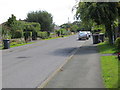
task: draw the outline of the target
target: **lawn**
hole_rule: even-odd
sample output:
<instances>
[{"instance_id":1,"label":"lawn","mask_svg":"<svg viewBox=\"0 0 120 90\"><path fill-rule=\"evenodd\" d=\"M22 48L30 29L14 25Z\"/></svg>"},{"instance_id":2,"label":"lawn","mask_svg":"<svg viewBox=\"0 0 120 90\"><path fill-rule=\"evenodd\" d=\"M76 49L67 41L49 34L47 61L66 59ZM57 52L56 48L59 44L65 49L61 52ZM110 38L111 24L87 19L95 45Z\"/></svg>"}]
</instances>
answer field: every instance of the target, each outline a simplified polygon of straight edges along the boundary
<instances>
[{"instance_id":1,"label":"lawn","mask_svg":"<svg viewBox=\"0 0 120 90\"><path fill-rule=\"evenodd\" d=\"M18 44L10 45L10 48L15 47L21 46L34 43L36 42L30 42L26 43Z\"/></svg>"},{"instance_id":2,"label":"lawn","mask_svg":"<svg viewBox=\"0 0 120 90\"><path fill-rule=\"evenodd\" d=\"M110 45L106 42L105 42L98 44L99 52L102 54L104 54L104 56L101 56L101 60L102 74L103 79L105 87L108 88L118 88L119 87L120 89L120 83L119 85L120 80L118 76L120 76L120 62L117 57L118 56L110 55L112 56L108 56L106 55L105 57L105 54L116 53L116 50L114 45Z\"/></svg>"},{"instance_id":3,"label":"lawn","mask_svg":"<svg viewBox=\"0 0 120 90\"><path fill-rule=\"evenodd\" d=\"M104 43L101 43L98 45L99 51L101 54L107 54L110 53L108 54L115 53L116 52L115 47L115 45L111 45L106 42L102 42Z\"/></svg>"},{"instance_id":4,"label":"lawn","mask_svg":"<svg viewBox=\"0 0 120 90\"><path fill-rule=\"evenodd\" d=\"M102 56L101 59L102 74L102 75L104 82L104 84L106 88L118 88L118 71L120 68L120 66L118 70L118 62L120 65L120 60L119 62L116 56Z\"/></svg>"}]
</instances>

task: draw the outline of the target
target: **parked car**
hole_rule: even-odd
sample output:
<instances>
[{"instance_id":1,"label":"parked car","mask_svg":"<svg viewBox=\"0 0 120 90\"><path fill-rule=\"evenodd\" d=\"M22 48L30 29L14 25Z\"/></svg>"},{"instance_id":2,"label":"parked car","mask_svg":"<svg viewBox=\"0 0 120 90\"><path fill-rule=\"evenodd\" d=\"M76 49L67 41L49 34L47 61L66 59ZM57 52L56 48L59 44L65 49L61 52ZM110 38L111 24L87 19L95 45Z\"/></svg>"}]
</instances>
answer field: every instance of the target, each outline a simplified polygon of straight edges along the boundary
<instances>
[{"instance_id":1,"label":"parked car","mask_svg":"<svg viewBox=\"0 0 120 90\"><path fill-rule=\"evenodd\" d=\"M91 32L90 31L86 31L89 37L91 36Z\"/></svg>"},{"instance_id":2,"label":"parked car","mask_svg":"<svg viewBox=\"0 0 120 90\"><path fill-rule=\"evenodd\" d=\"M78 35L78 40L85 39L89 39L89 34L85 31L80 31Z\"/></svg>"}]
</instances>

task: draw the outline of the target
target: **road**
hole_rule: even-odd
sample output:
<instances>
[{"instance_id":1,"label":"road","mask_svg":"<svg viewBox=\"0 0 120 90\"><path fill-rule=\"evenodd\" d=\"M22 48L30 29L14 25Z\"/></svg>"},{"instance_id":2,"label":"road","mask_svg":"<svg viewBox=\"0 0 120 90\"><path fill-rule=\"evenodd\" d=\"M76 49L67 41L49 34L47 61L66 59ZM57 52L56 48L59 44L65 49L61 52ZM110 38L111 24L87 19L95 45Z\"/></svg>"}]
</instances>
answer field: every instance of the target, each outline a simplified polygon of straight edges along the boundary
<instances>
[{"instance_id":1,"label":"road","mask_svg":"<svg viewBox=\"0 0 120 90\"><path fill-rule=\"evenodd\" d=\"M65 38L61 38L49 40L40 41L36 43L29 45L19 47L8 50L3 51L2 60L2 87L5 88L35 88L37 87L48 77L62 64L63 64L66 59L70 56L72 52L83 44L84 44L85 41L77 41L77 35L73 35Z\"/></svg>"},{"instance_id":2,"label":"road","mask_svg":"<svg viewBox=\"0 0 120 90\"><path fill-rule=\"evenodd\" d=\"M102 90L104 90L103 87L104 89L105 88L103 82L101 72L102 74L101 70L100 59L100 54L99 56L97 45L93 44L92 45L92 40L87 40L84 44L84 45L80 47L74 55L62 68L63 69L59 71L52 79L48 81L46 85L44 85L44 88L101 88L103 89Z\"/></svg>"}]
</instances>

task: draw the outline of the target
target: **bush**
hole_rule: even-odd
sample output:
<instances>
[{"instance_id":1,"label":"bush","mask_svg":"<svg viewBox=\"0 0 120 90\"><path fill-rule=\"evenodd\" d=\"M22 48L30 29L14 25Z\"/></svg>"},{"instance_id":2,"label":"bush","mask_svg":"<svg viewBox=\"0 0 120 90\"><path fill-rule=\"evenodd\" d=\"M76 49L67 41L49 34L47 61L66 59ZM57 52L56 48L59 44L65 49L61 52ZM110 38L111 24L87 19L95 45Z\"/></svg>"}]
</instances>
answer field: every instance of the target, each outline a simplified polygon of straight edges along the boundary
<instances>
[{"instance_id":1,"label":"bush","mask_svg":"<svg viewBox=\"0 0 120 90\"><path fill-rule=\"evenodd\" d=\"M24 39L27 40L31 35L32 34L28 31L26 32L24 32Z\"/></svg>"},{"instance_id":2,"label":"bush","mask_svg":"<svg viewBox=\"0 0 120 90\"><path fill-rule=\"evenodd\" d=\"M32 40L37 40L37 32L32 32Z\"/></svg>"},{"instance_id":3,"label":"bush","mask_svg":"<svg viewBox=\"0 0 120 90\"><path fill-rule=\"evenodd\" d=\"M68 31L65 29L58 29L60 30L56 30L56 34L59 36L64 35L70 35L70 31Z\"/></svg>"},{"instance_id":4,"label":"bush","mask_svg":"<svg viewBox=\"0 0 120 90\"><path fill-rule=\"evenodd\" d=\"M56 30L56 33L59 37L61 33L60 34L60 30Z\"/></svg>"},{"instance_id":5,"label":"bush","mask_svg":"<svg viewBox=\"0 0 120 90\"><path fill-rule=\"evenodd\" d=\"M47 39L49 36L48 32L38 32L38 37L42 38L43 39Z\"/></svg>"},{"instance_id":6,"label":"bush","mask_svg":"<svg viewBox=\"0 0 120 90\"><path fill-rule=\"evenodd\" d=\"M14 42L10 43L10 45L14 45L19 44L17 42Z\"/></svg>"},{"instance_id":7,"label":"bush","mask_svg":"<svg viewBox=\"0 0 120 90\"><path fill-rule=\"evenodd\" d=\"M66 35L67 34L67 30L65 29L60 29L61 35Z\"/></svg>"},{"instance_id":8,"label":"bush","mask_svg":"<svg viewBox=\"0 0 120 90\"><path fill-rule=\"evenodd\" d=\"M10 42L11 46L13 44L20 44L25 43L25 41L21 39L11 39Z\"/></svg>"},{"instance_id":9,"label":"bush","mask_svg":"<svg viewBox=\"0 0 120 90\"><path fill-rule=\"evenodd\" d=\"M58 35L54 32L55 33L50 33L50 37L49 35L50 38L55 37Z\"/></svg>"},{"instance_id":10,"label":"bush","mask_svg":"<svg viewBox=\"0 0 120 90\"><path fill-rule=\"evenodd\" d=\"M115 45L118 52L120 52L120 37L118 37L115 42Z\"/></svg>"},{"instance_id":11,"label":"bush","mask_svg":"<svg viewBox=\"0 0 120 90\"><path fill-rule=\"evenodd\" d=\"M17 30L15 33L14 39L15 38L22 38L23 34L22 30Z\"/></svg>"}]
</instances>

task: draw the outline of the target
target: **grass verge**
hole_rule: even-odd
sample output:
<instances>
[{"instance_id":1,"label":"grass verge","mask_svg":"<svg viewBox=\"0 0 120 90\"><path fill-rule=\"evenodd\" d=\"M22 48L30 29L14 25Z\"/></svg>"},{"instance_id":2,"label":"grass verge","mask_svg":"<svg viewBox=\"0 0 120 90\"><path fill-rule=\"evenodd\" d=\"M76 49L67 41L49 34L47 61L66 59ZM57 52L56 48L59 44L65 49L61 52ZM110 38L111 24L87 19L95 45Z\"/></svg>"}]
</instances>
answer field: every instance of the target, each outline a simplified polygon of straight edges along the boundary
<instances>
[{"instance_id":1,"label":"grass verge","mask_svg":"<svg viewBox=\"0 0 120 90\"><path fill-rule=\"evenodd\" d=\"M115 46L113 45L108 44L107 42L102 42L104 43L101 43L98 45L99 51L101 54L109 54L107 53L111 54L112 53L116 53Z\"/></svg>"},{"instance_id":2,"label":"grass verge","mask_svg":"<svg viewBox=\"0 0 120 90\"><path fill-rule=\"evenodd\" d=\"M119 67L118 62L120 65L120 60L119 62L116 56L102 56L101 59L102 72L102 76L104 81L104 84L106 88L118 88L118 71L120 68L120 66L118 70L118 65Z\"/></svg>"},{"instance_id":3,"label":"grass verge","mask_svg":"<svg viewBox=\"0 0 120 90\"><path fill-rule=\"evenodd\" d=\"M34 43L36 42L30 42L28 43L24 43L20 44L10 45L10 48L15 47L21 46Z\"/></svg>"},{"instance_id":4,"label":"grass verge","mask_svg":"<svg viewBox=\"0 0 120 90\"><path fill-rule=\"evenodd\" d=\"M104 82L105 87L108 88L118 88L119 87L120 89L120 83L119 85L120 81L120 76L119 78L120 74L120 62L117 57L118 56L114 56L112 55L110 56L101 56L101 63L102 71L102 75ZM98 44L99 51L101 54L105 54L116 53L116 50L114 45L110 45L106 42L105 42Z\"/></svg>"}]
</instances>

